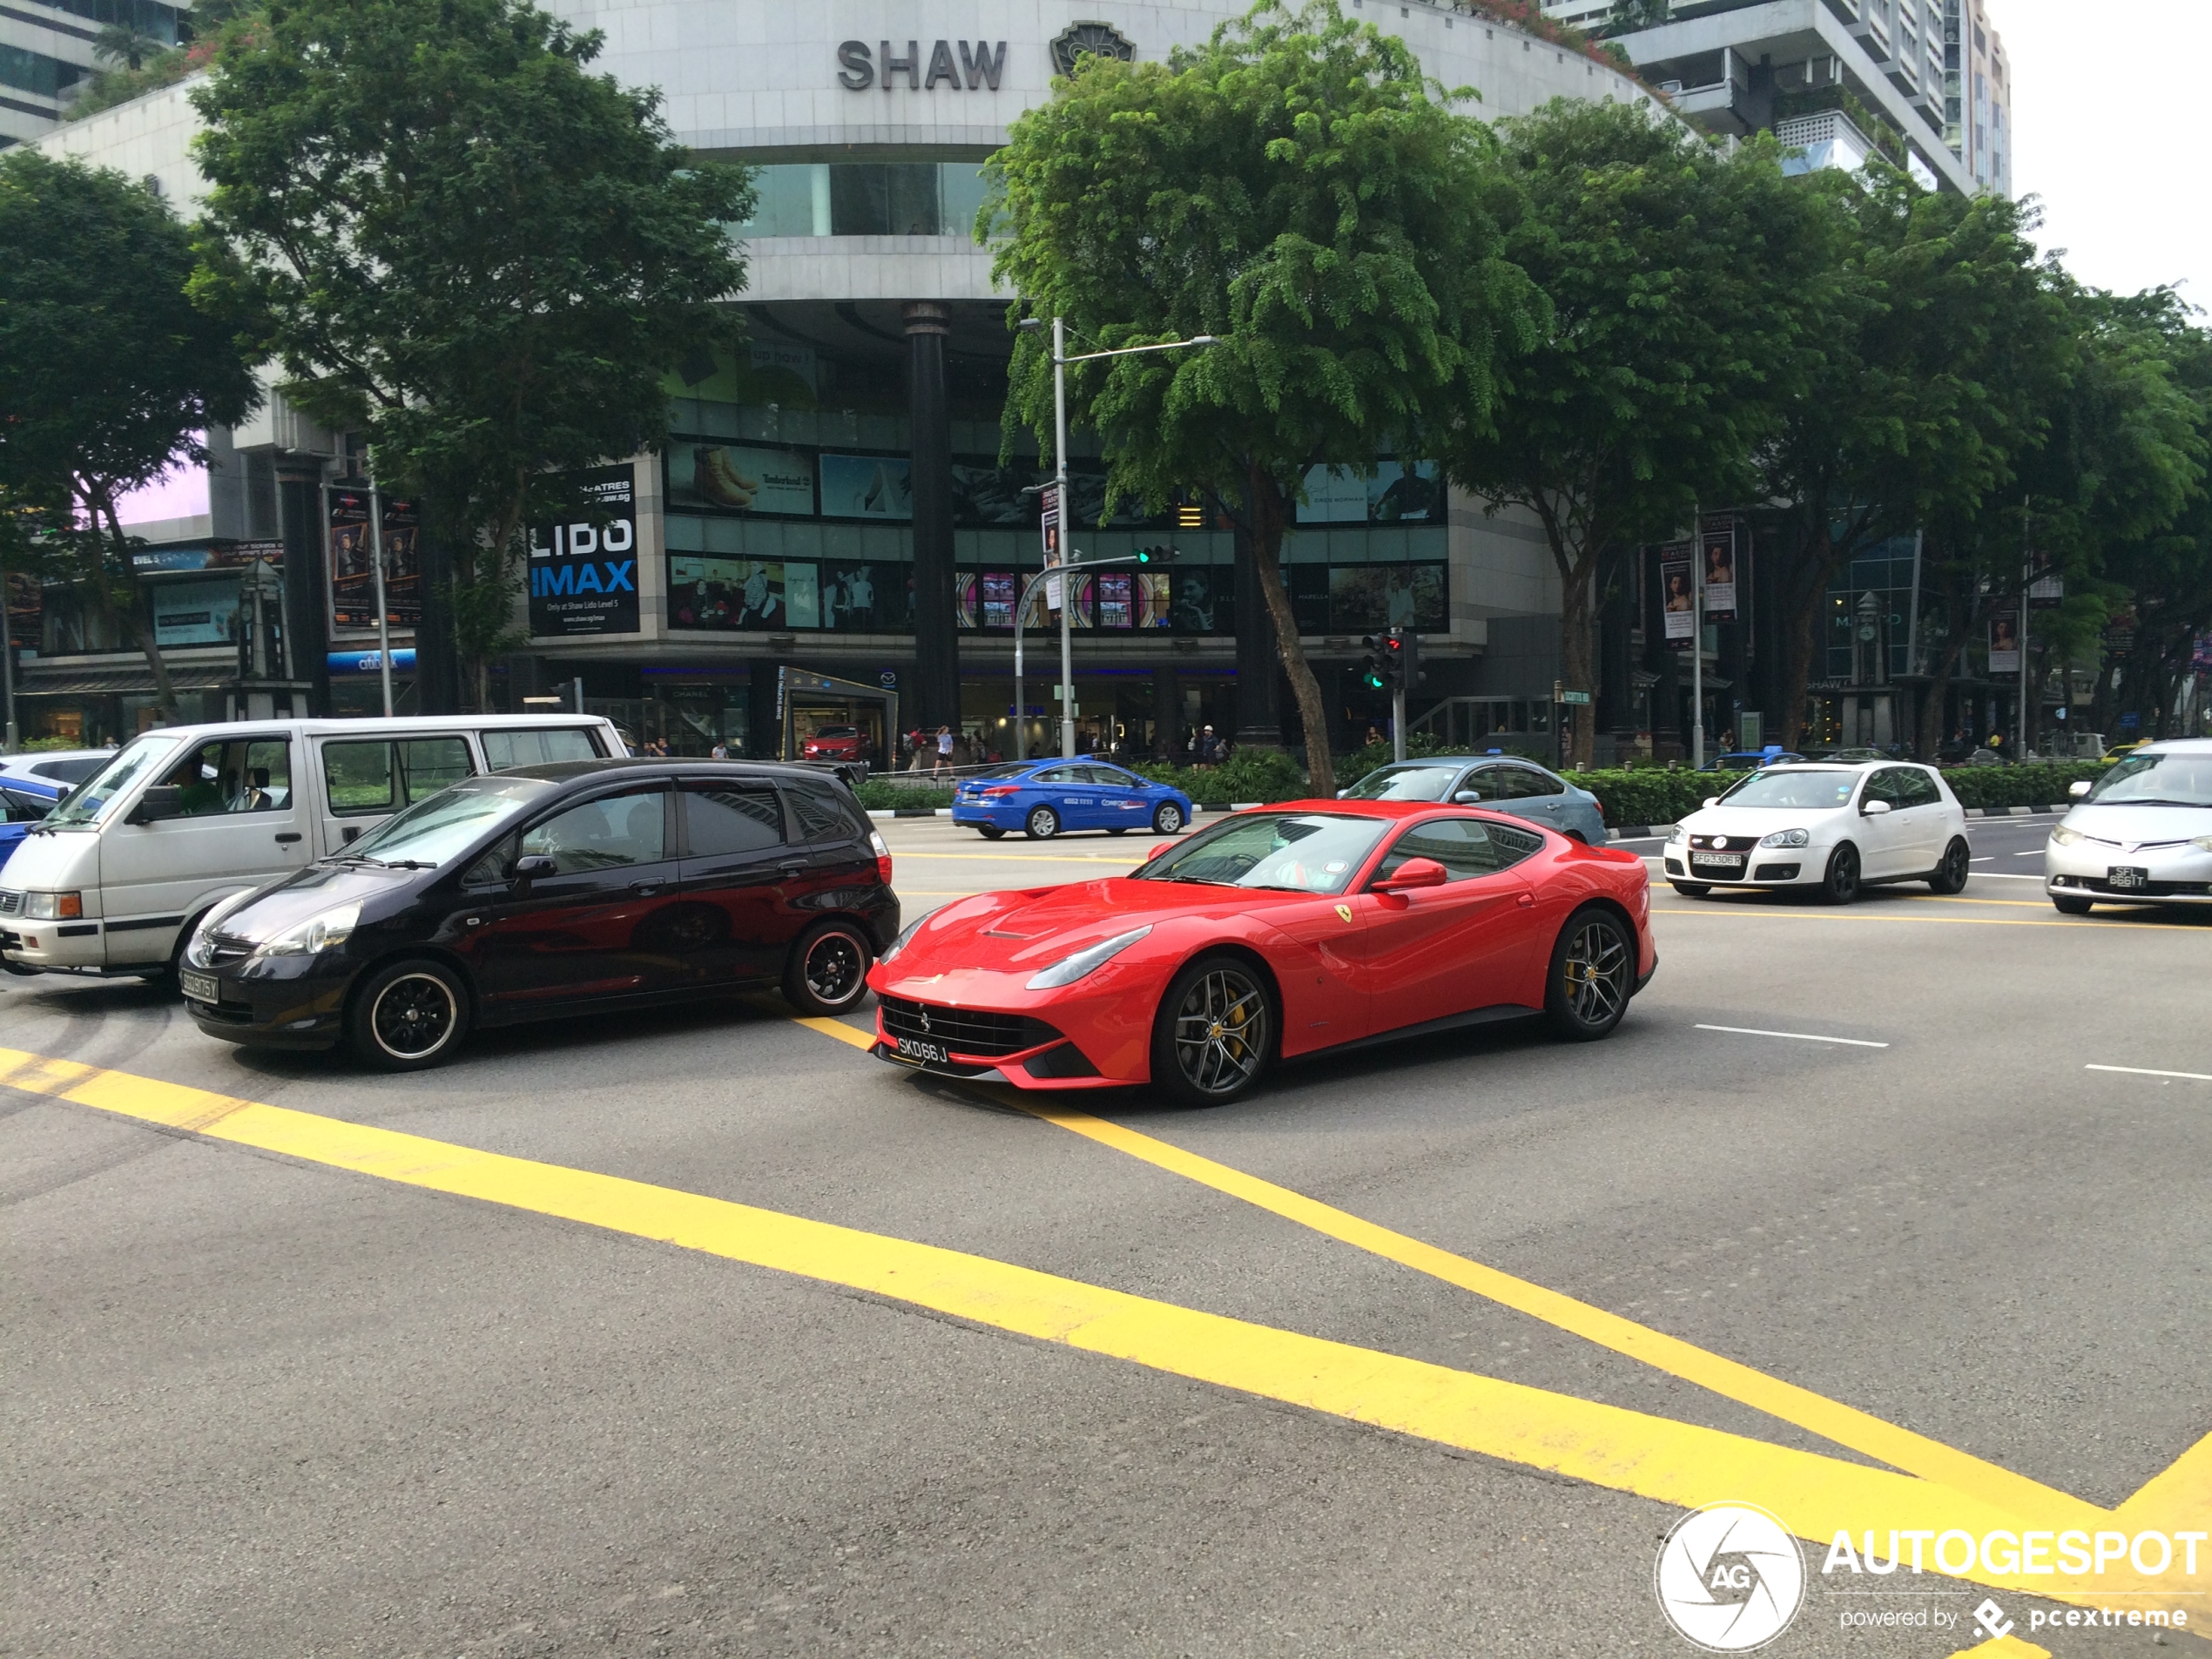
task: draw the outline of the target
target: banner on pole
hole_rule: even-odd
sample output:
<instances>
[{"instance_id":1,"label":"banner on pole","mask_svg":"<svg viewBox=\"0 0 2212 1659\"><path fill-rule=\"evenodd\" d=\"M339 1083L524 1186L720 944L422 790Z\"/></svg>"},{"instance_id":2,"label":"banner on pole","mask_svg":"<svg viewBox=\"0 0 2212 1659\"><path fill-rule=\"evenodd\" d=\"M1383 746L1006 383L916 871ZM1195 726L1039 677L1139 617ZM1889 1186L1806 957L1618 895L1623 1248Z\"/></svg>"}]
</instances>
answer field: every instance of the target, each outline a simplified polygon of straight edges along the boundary
<instances>
[{"instance_id":1,"label":"banner on pole","mask_svg":"<svg viewBox=\"0 0 2212 1659\"><path fill-rule=\"evenodd\" d=\"M1693 544L1685 541L1662 546L1659 566L1664 620L1663 637L1670 648L1689 650L1696 637L1696 595L1692 559L1695 550Z\"/></svg>"},{"instance_id":2,"label":"banner on pole","mask_svg":"<svg viewBox=\"0 0 2212 1659\"><path fill-rule=\"evenodd\" d=\"M1702 533L1701 541L1704 570L1704 610L1707 620L1724 624L1736 621L1737 607L1737 555L1735 522L1731 520L1721 524L1708 524Z\"/></svg>"},{"instance_id":3,"label":"banner on pole","mask_svg":"<svg viewBox=\"0 0 2212 1659\"><path fill-rule=\"evenodd\" d=\"M2002 611L1993 614L1989 623L1988 672L1992 677L2019 674L2021 664L2018 613L2012 611Z\"/></svg>"}]
</instances>

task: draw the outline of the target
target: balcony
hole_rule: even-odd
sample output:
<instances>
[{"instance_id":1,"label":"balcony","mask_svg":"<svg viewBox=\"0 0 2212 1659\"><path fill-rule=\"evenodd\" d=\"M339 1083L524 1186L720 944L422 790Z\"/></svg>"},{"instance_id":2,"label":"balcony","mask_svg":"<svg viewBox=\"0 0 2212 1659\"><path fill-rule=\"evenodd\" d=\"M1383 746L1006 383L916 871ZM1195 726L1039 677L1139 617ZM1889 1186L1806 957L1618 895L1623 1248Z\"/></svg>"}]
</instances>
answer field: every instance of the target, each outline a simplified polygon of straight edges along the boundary
<instances>
[{"instance_id":1,"label":"balcony","mask_svg":"<svg viewBox=\"0 0 2212 1659\"><path fill-rule=\"evenodd\" d=\"M1782 165L1784 173L1799 174L1833 167L1855 173L1878 152L1875 145L1841 111L1826 111L1780 121L1774 129L1777 138L1785 149L1804 151L1804 154L1786 158Z\"/></svg>"}]
</instances>

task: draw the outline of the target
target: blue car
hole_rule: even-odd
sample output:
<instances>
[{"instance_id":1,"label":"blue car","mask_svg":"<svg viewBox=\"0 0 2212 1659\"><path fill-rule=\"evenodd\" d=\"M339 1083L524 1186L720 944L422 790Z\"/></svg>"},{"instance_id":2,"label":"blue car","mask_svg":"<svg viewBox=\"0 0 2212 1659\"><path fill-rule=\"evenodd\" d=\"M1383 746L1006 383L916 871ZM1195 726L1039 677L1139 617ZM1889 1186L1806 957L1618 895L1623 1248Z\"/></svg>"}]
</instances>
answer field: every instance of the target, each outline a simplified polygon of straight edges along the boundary
<instances>
[{"instance_id":1,"label":"blue car","mask_svg":"<svg viewBox=\"0 0 2212 1659\"><path fill-rule=\"evenodd\" d=\"M1101 830L1117 835L1139 827L1161 834L1177 834L1192 819L1193 804L1182 792L1098 761L1050 760L1006 764L961 782L954 792L953 822L976 828L985 839L995 840L1015 829L1041 840L1070 831Z\"/></svg>"},{"instance_id":2,"label":"blue car","mask_svg":"<svg viewBox=\"0 0 2212 1659\"><path fill-rule=\"evenodd\" d=\"M26 772L0 773L0 867L3 867L15 849L34 825L44 818L74 785Z\"/></svg>"}]
</instances>

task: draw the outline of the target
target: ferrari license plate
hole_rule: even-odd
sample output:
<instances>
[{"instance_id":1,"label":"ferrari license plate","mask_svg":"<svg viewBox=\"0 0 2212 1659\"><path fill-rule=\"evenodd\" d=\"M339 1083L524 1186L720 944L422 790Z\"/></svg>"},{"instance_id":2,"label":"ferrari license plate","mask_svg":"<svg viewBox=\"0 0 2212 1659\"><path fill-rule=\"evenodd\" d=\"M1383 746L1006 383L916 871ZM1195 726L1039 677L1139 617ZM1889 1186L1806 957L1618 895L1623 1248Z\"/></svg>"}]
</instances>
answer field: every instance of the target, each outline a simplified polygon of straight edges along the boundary
<instances>
[{"instance_id":1,"label":"ferrari license plate","mask_svg":"<svg viewBox=\"0 0 2212 1659\"><path fill-rule=\"evenodd\" d=\"M1745 865L1746 854L1739 853L1697 853L1691 856L1692 869L1725 873L1740 873Z\"/></svg>"},{"instance_id":2,"label":"ferrari license plate","mask_svg":"<svg viewBox=\"0 0 2212 1659\"><path fill-rule=\"evenodd\" d=\"M183 995L205 1003L218 1004L220 1000L219 981L212 975L190 970L180 970L179 982Z\"/></svg>"},{"instance_id":3,"label":"ferrari license plate","mask_svg":"<svg viewBox=\"0 0 2212 1659\"><path fill-rule=\"evenodd\" d=\"M2147 887L2149 880L2149 873L2147 868L2141 867L2108 867L2107 878L2107 885L2115 889L2140 889Z\"/></svg>"},{"instance_id":4,"label":"ferrari license plate","mask_svg":"<svg viewBox=\"0 0 2212 1659\"><path fill-rule=\"evenodd\" d=\"M948 1057L944 1045L901 1035L895 1040L895 1049L900 1057L919 1062L945 1063Z\"/></svg>"}]
</instances>

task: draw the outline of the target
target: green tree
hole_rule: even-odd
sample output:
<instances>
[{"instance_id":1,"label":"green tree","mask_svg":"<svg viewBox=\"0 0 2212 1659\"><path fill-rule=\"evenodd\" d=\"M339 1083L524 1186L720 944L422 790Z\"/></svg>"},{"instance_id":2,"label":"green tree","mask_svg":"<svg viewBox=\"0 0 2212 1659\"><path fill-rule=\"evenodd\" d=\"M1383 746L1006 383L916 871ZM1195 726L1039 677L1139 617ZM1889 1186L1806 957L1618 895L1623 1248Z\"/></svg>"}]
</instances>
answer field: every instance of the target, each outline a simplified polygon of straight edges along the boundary
<instances>
[{"instance_id":1,"label":"green tree","mask_svg":"<svg viewBox=\"0 0 2212 1659\"><path fill-rule=\"evenodd\" d=\"M1568 685L1596 691L1595 611L1604 586L1632 548L1683 530L1698 503L1739 498L1746 457L1770 425L1777 401L1795 390L1806 316L1818 314L1830 247L1824 199L1784 179L1770 140L1754 141L1730 158L1670 119L1634 105L1559 101L1504 126L1505 162L1526 203L1504 249L1549 297L1548 320L1535 348L1503 366L1495 420L1467 421L1452 435L1443 452L1450 477L1494 504L1525 508L1540 523L1561 584L1561 662ZM1578 721L1572 759L1588 762L1593 732Z\"/></svg>"},{"instance_id":2,"label":"green tree","mask_svg":"<svg viewBox=\"0 0 2212 1659\"><path fill-rule=\"evenodd\" d=\"M1787 747L1797 744L1832 579L1874 543L1928 524L1964 525L2009 490L2017 455L2040 441L2072 370L2074 332L2054 273L2039 264L2021 205L1993 195L1966 198L1921 192L1901 173L1874 162L1856 183L1837 173L1816 179L1844 230L1832 280L1806 314L1812 354L1800 395L1787 402L1778 428L1757 451L1762 496L1784 504L1785 563L1775 584L1784 642L1777 737Z\"/></svg>"},{"instance_id":3,"label":"green tree","mask_svg":"<svg viewBox=\"0 0 2212 1659\"><path fill-rule=\"evenodd\" d=\"M95 36L92 50L93 59L113 68L138 71L151 60L170 51L171 45L133 24L111 24L101 28Z\"/></svg>"},{"instance_id":4,"label":"green tree","mask_svg":"<svg viewBox=\"0 0 2212 1659\"><path fill-rule=\"evenodd\" d=\"M580 505L559 474L658 446L667 430L667 371L733 338L734 314L720 305L743 287L744 266L724 227L750 217L752 193L745 171L698 161L671 142L656 94L588 71L601 43L518 0L291 0L227 44L194 101L208 125L196 148L207 179L210 238L241 256L248 289L270 314L287 396L332 426L367 435L381 481L423 502L425 576L432 592L420 644L431 698L442 704L464 684L484 704L490 658L508 645L523 530L532 518Z\"/></svg>"},{"instance_id":5,"label":"green tree","mask_svg":"<svg viewBox=\"0 0 2212 1659\"><path fill-rule=\"evenodd\" d=\"M1022 115L989 169L993 189L977 233L998 238L995 276L1038 316L1064 315L1082 340L1112 347L1211 334L1222 342L1207 352L1163 353L1080 367L1069 373L1070 416L1103 437L1111 494L1160 506L1195 489L1243 529L1303 724L1310 773L1318 787L1332 777L1326 706L1302 647L1280 570L1281 544L1312 468L1371 469L1379 449L1420 452L1433 428L1487 419L1496 355L1526 339L1535 297L1501 253L1498 212L1507 202L1487 128L1448 108L1403 43L1344 17L1331 0L1293 12L1271 0L1162 65L1087 57L1049 102ZM1053 392L1049 349L1024 337L1012 363L1007 442L1025 423L1050 451Z\"/></svg>"},{"instance_id":6,"label":"green tree","mask_svg":"<svg viewBox=\"0 0 2212 1659\"><path fill-rule=\"evenodd\" d=\"M206 430L243 420L260 398L240 336L246 317L218 300L198 306L186 292L196 273L193 237L159 199L119 173L19 149L0 158L0 496L12 514L37 514L47 556L127 618L152 671L159 719L175 719L174 690L156 641L152 610L117 511L119 498L177 465L204 462Z\"/></svg>"}]
</instances>

